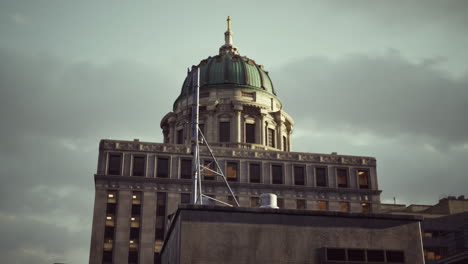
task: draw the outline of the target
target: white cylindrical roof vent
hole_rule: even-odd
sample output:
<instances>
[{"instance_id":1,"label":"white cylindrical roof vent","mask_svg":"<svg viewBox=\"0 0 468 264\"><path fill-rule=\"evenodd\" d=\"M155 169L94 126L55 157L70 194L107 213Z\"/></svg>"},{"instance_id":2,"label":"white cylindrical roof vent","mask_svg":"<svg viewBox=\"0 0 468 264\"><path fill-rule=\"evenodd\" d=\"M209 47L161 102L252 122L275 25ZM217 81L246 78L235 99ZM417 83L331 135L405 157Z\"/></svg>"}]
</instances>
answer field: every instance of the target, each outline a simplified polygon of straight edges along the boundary
<instances>
[{"instance_id":1,"label":"white cylindrical roof vent","mask_svg":"<svg viewBox=\"0 0 468 264\"><path fill-rule=\"evenodd\" d=\"M271 208L276 209L280 208L277 206L277 195L272 193L265 193L260 195L260 208Z\"/></svg>"}]
</instances>

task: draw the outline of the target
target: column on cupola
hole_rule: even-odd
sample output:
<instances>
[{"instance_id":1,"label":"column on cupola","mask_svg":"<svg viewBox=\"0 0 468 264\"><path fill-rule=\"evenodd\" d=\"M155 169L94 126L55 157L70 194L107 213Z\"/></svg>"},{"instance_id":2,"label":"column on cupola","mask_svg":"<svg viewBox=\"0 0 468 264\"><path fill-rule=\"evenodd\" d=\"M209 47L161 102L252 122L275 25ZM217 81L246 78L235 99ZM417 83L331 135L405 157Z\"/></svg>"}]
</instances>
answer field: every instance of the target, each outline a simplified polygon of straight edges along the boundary
<instances>
[{"instance_id":1,"label":"column on cupola","mask_svg":"<svg viewBox=\"0 0 468 264\"><path fill-rule=\"evenodd\" d=\"M277 149L282 150L284 151L283 146L283 129L282 129L285 123L285 117L280 113L282 112L278 112L278 114L276 120L275 120L277 124L276 131L277 129L277 136L276 145L275 145Z\"/></svg>"},{"instance_id":2,"label":"column on cupola","mask_svg":"<svg viewBox=\"0 0 468 264\"><path fill-rule=\"evenodd\" d=\"M217 126L216 125L216 121L214 117L214 112L215 106L208 106L207 109L207 118L205 124L205 133L204 135L205 137L208 142L215 142L215 130Z\"/></svg>"},{"instance_id":3,"label":"column on cupola","mask_svg":"<svg viewBox=\"0 0 468 264\"><path fill-rule=\"evenodd\" d=\"M232 120L234 124L232 129L233 133L232 141L237 142L235 143L240 143L242 142L241 138L242 134L241 132L242 126L241 114L243 109L242 105L238 104L237 104L233 106L233 111L234 109L235 114Z\"/></svg>"},{"instance_id":4,"label":"column on cupola","mask_svg":"<svg viewBox=\"0 0 468 264\"><path fill-rule=\"evenodd\" d=\"M259 129L260 139L259 144L266 146L267 145L266 132L267 125L266 120L266 116L268 113L268 111L264 109L260 109L260 117L261 121L259 124Z\"/></svg>"},{"instance_id":5,"label":"column on cupola","mask_svg":"<svg viewBox=\"0 0 468 264\"><path fill-rule=\"evenodd\" d=\"M168 122L169 126L169 143L175 144L176 142L175 138L176 138L175 132L176 134L175 127L175 123L173 118L170 118Z\"/></svg>"}]
</instances>

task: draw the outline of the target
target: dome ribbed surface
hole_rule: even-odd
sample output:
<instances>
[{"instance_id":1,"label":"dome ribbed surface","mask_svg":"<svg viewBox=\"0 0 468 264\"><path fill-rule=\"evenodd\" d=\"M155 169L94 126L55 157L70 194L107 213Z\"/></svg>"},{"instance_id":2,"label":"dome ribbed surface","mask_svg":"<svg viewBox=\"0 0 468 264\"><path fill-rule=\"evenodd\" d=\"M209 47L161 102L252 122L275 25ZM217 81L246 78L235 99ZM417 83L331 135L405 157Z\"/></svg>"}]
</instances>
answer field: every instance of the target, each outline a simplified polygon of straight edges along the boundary
<instances>
[{"instance_id":1,"label":"dome ribbed surface","mask_svg":"<svg viewBox=\"0 0 468 264\"><path fill-rule=\"evenodd\" d=\"M251 59L237 55L225 54L227 55L219 55L202 60L198 66L200 69L200 91L211 88L227 88L234 87L259 90L272 94L276 96L271 80L267 72L263 70L263 66L258 65ZM192 90L191 85L190 74L185 80L182 87L181 96L184 96Z\"/></svg>"}]
</instances>

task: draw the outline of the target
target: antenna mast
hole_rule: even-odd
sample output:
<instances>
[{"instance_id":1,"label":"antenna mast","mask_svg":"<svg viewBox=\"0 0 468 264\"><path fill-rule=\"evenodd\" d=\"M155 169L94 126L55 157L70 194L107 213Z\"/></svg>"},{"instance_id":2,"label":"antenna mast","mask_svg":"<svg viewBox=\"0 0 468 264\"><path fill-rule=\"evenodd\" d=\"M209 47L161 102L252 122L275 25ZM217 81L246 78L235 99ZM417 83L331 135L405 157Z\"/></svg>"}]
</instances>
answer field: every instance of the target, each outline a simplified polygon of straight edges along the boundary
<instances>
[{"instance_id":1,"label":"antenna mast","mask_svg":"<svg viewBox=\"0 0 468 264\"><path fill-rule=\"evenodd\" d=\"M232 206L232 205L203 194L202 191L202 176L207 172L215 175L223 179L236 205L240 206L220 166L202 132L199 128L199 95L200 69L197 67L192 70L192 72L187 73L192 76L191 81L193 90L192 109L192 139L191 141L193 157L192 164L192 204L203 204L203 197L225 205ZM200 143L206 147L213 161L205 167L206 166L201 165L200 154ZM209 167L212 163L216 166L214 170Z\"/></svg>"}]
</instances>

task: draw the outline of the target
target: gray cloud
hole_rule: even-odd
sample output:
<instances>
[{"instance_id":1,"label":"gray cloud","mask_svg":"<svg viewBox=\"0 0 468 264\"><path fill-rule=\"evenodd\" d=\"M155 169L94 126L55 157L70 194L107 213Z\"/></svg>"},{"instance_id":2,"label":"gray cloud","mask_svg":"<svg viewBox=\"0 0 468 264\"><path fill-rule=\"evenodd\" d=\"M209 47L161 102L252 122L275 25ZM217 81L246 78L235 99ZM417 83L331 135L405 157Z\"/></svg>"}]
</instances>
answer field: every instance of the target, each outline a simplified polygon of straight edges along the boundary
<instances>
[{"instance_id":1,"label":"gray cloud","mask_svg":"<svg viewBox=\"0 0 468 264\"><path fill-rule=\"evenodd\" d=\"M340 130L344 129L352 133L370 133L386 137L413 136L419 140L440 147L468 143L468 109L468 78L454 78L447 74L434 68L431 63L411 63L396 51L390 51L386 54L377 56L357 55L335 60L316 57L309 57L272 71L277 89L287 109L300 123L311 124L310 120L315 121L319 127L314 129L330 128Z\"/></svg>"},{"instance_id":2,"label":"gray cloud","mask_svg":"<svg viewBox=\"0 0 468 264\"><path fill-rule=\"evenodd\" d=\"M68 63L60 59L45 55L28 56L0 49L0 115L2 122L2 129L0 133L0 174L3 182L0 188L0 223L1 227L0 252L3 261L14 263L50 263L58 261L66 261L70 263L83 263L87 261L89 247L94 191L93 184L99 140L108 137L126 139L140 138L149 141L160 141L159 122L161 116L171 109L172 105L166 96L175 97L180 89L177 83L171 82L158 70L127 61L118 61L103 65L88 63Z\"/></svg>"}]
</instances>

